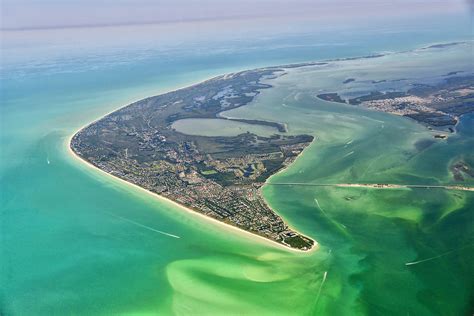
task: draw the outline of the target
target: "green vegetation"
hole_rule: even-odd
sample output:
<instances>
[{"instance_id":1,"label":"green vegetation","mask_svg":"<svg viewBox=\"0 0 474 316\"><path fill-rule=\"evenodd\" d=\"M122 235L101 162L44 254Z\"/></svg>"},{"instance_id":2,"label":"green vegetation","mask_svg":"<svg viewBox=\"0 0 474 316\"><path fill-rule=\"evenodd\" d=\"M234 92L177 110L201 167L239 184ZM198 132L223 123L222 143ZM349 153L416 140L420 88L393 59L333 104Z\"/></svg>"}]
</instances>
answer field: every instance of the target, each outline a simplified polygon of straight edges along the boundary
<instances>
[{"instance_id":1,"label":"green vegetation","mask_svg":"<svg viewBox=\"0 0 474 316\"><path fill-rule=\"evenodd\" d=\"M171 127L176 120L191 118L216 118L220 112L239 107L249 102L263 89L268 89L270 85L259 83L262 77L275 76L283 71L276 69L246 71L222 77L218 77L187 88L138 101L107 116L82 130L73 137L71 147L78 155L103 170L214 218L258 234L286 245L304 250L310 249L315 242L294 232L267 206L259 190L269 176L292 162L295 158L314 138L309 135L276 135L264 137L248 132L236 136L222 137L211 137L182 134ZM282 133L286 132L286 125L276 122L235 119L244 123L275 127ZM298 242L286 243L286 238L291 234Z\"/></svg>"}]
</instances>

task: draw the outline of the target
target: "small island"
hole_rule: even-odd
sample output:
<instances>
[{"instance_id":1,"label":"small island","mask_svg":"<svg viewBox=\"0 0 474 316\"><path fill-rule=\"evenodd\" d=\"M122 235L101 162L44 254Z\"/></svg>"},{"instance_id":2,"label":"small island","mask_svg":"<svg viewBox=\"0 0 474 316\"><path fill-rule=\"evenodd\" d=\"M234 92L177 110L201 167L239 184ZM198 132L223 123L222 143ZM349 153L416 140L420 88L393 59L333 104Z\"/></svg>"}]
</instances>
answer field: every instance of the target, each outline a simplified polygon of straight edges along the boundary
<instances>
[{"instance_id":1,"label":"small island","mask_svg":"<svg viewBox=\"0 0 474 316\"><path fill-rule=\"evenodd\" d=\"M293 249L308 251L318 244L310 238L292 229L266 203L261 193L261 188L270 176L290 165L315 138L310 135L287 135L287 126L280 122L226 117L223 112L249 104L261 91L273 87L267 83L271 80L285 75L292 69L302 67L323 67L333 62L384 57L384 55L372 55L361 57L338 59L326 62L311 62L250 70L219 76L189 87L141 100L124 107L83 128L72 137L69 148L81 159L110 174L177 203L189 209ZM366 94L344 98L340 91L321 91L316 97L326 101L365 107L411 118L430 127L445 127L452 133L460 116L473 111L474 89L472 73L459 76L443 77L437 84L417 83L405 91L381 91L374 89ZM205 136L184 134L174 128L174 123L187 119L219 119L273 128L275 134L263 136L250 132L232 136ZM397 184L337 184L336 187L345 186L384 188L399 188ZM459 163L451 169L456 179L460 179L471 171ZM453 190L473 190L469 186L428 186L404 185L403 187L443 188ZM384 80L369 80L373 85L389 83ZM447 139L447 134L434 134L435 139ZM360 81L355 78L348 78L342 84ZM418 146L430 146L429 142ZM395 79L394 82L407 79Z\"/></svg>"},{"instance_id":2,"label":"small island","mask_svg":"<svg viewBox=\"0 0 474 316\"><path fill-rule=\"evenodd\" d=\"M260 189L271 175L291 164L296 158L313 140L313 135L286 135L286 126L280 123L255 120L234 119L223 117L220 113L249 103L264 89L272 87L261 80L285 75L282 68L268 68L240 72L217 77L189 87L139 101L120 109L85 127L72 137L70 145L73 152L87 162L106 172L180 204L187 208L294 249L306 251L313 248L315 241L291 229L265 202ZM182 134L171 126L176 121L191 118L205 118L226 119L251 124L263 125L275 128L274 136L264 137L249 132L234 136L222 136L212 137Z\"/></svg>"},{"instance_id":3,"label":"small island","mask_svg":"<svg viewBox=\"0 0 474 316\"><path fill-rule=\"evenodd\" d=\"M442 78L439 83L435 84L418 83L406 91L380 91L376 90L369 93L356 97L344 99L339 92L325 92L317 95L318 98L325 101L344 103L356 106L362 106L375 110L408 117L430 127L444 127L451 132L454 131L453 127L457 124L460 116L474 111L473 100L474 102L474 75L470 74L466 74L455 77ZM386 82L384 80L378 81L372 80L373 84ZM448 136L436 136L435 138L444 139ZM462 73L458 71L449 74Z\"/></svg>"}]
</instances>

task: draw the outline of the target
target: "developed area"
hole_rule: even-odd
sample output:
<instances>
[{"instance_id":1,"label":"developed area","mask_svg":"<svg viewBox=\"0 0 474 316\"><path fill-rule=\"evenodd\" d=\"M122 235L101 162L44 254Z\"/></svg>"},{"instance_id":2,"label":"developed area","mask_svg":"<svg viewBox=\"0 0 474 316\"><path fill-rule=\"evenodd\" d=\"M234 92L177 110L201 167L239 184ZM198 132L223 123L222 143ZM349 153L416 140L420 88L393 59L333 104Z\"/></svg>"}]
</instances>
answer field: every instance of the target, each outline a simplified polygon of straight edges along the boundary
<instances>
[{"instance_id":1,"label":"developed area","mask_svg":"<svg viewBox=\"0 0 474 316\"><path fill-rule=\"evenodd\" d=\"M310 67L331 68L334 63L382 58L386 55L371 55L365 57L340 59L326 62L304 63L244 71L220 76L189 87L139 101L114 112L86 127L73 136L70 147L78 156L104 171L169 199L200 213L292 248L308 251L315 244L313 240L291 229L266 203L259 190L271 175L291 164L313 140L312 135L288 135L285 123L251 119L241 119L225 117L220 113L249 104L263 89L270 88L269 82L299 68ZM447 131L454 132L459 117L474 110L474 74L456 70L430 82L414 81L404 85L410 88L397 90L397 83L409 79L377 80L365 80L363 89L356 95L350 90L360 86L360 78L351 76L341 81L340 91L321 90L315 96L323 100L371 108L376 110L409 117L438 130L442 127ZM232 136L207 136L186 134L175 129L176 122L191 119L229 120L240 123L262 126L275 132L265 136L250 131ZM455 180L461 181L472 176L472 169L468 163L460 160L450 168ZM412 185L372 184L337 184L343 186L384 188L417 187ZM420 186L428 188L438 188L472 191L471 186ZM447 139L447 133L441 132L433 136L439 139ZM439 49L434 45L425 49ZM417 146L428 146L425 141ZM381 83L386 89L380 91Z\"/></svg>"},{"instance_id":2,"label":"developed area","mask_svg":"<svg viewBox=\"0 0 474 316\"><path fill-rule=\"evenodd\" d=\"M218 77L190 87L142 100L125 107L84 128L73 137L70 146L75 153L93 165L113 175L168 198L198 212L290 247L306 251L313 247L314 241L289 228L282 218L272 211L262 197L260 189L268 177L291 163L312 141L314 137L307 135L285 136L286 127L280 123L255 120L236 120L249 124L265 125L275 128L275 136L264 137L248 132L236 136L222 137L209 137L183 134L173 129L172 124L179 120L193 118L217 118L220 112L248 104L261 90L271 87L260 82L264 78L272 78L285 73L282 69L273 68L246 71Z\"/></svg>"},{"instance_id":3,"label":"developed area","mask_svg":"<svg viewBox=\"0 0 474 316\"><path fill-rule=\"evenodd\" d=\"M455 132L453 128L459 120L459 116L474 111L474 75L470 74L466 75L459 75L459 72L452 72L447 74L437 84L432 84L418 83L406 91L380 91L376 90L364 95L352 98L344 99L338 92L332 92L317 94L318 98L328 101L351 104L356 106L360 105L372 109L398 115L409 117L428 126L439 128L444 127L450 131ZM437 138L446 138L440 134ZM372 82L375 84L381 82Z\"/></svg>"}]
</instances>

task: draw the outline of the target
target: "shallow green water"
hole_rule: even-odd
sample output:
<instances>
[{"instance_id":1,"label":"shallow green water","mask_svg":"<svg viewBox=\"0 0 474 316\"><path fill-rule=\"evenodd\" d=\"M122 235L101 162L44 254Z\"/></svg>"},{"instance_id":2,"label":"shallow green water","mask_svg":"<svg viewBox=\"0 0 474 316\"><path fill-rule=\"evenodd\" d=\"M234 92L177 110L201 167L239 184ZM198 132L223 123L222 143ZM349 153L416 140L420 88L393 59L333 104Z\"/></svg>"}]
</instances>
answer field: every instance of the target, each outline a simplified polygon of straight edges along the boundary
<instances>
[{"instance_id":1,"label":"shallow green water","mask_svg":"<svg viewBox=\"0 0 474 316\"><path fill-rule=\"evenodd\" d=\"M293 226L317 240L322 248L310 254L298 254L255 242L251 237L235 234L151 197L136 189L95 171L71 158L67 150L67 138L81 126L125 103L225 72L256 66L372 53L384 49L407 49L421 44L406 34L375 38L373 34L355 36L352 31L347 35L295 39L276 39L275 43L255 41L255 52L240 52L241 46L227 54L202 56L157 52L155 57L128 65L124 61L140 57L132 53L104 56L84 52L84 59L33 63L16 65L2 74L1 127L1 221L0 314L15 315L207 314L292 315L467 315L472 294L471 266L473 234L472 222L473 200L472 193L412 190L384 190L311 188L266 186L263 191L267 200ZM291 133L312 133L318 139L292 167L270 179L281 182L325 182L378 181L431 183L452 181L446 166L450 160L460 156L472 161L472 117L462 121L460 134L420 152L413 146L418 139L432 138L432 133L414 122L390 115L315 100L313 86L324 87L323 83L339 83L349 74L330 70L334 77L303 73L285 76L250 105L232 112L232 116L247 117L287 122ZM343 50L336 46L317 48L297 45L279 48L283 44L335 39L347 41ZM424 34L425 42L451 39L453 35L439 32ZM404 263L442 256L410 267ZM174 238L159 231L181 237Z\"/></svg>"},{"instance_id":2,"label":"shallow green water","mask_svg":"<svg viewBox=\"0 0 474 316\"><path fill-rule=\"evenodd\" d=\"M473 272L471 260L474 247L472 218L474 209L474 194L470 192L419 189L375 190L360 188L331 188L266 185L264 191L269 203L294 225L320 242L322 247L314 257L327 256L322 264L316 268L319 273L327 272L323 287L314 307L315 311L325 314L338 315L358 313L380 315L427 315L431 314L450 315L463 314L468 310ZM286 122L291 133L310 133L316 136L316 140L291 167L269 179L271 183L453 183L448 167L450 162L462 158L471 161L474 147L472 117L466 117L458 127L460 133L450 137L448 141L438 141L425 150L416 149L415 142L432 139L434 132L413 121L401 117L318 100L314 96L312 87L326 77L327 70L304 69L293 72L272 82L275 88L262 93L253 105L229 111L228 116L247 118L251 117ZM332 71L334 78L354 77L353 70L340 65L340 69ZM368 70L362 79L369 79L372 75ZM428 62L425 67L419 66L419 71L427 71ZM405 263L424 260L412 266ZM396 60L391 56L389 61L393 65ZM391 72L386 72L383 76L390 78ZM398 64L406 61L402 55ZM317 283L325 279L321 275ZM407 77L411 70L405 70Z\"/></svg>"},{"instance_id":3,"label":"shallow green water","mask_svg":"<svg viewBox=\"0 0 474 316\"><path fill-rule=\"evenodd\" d=\"M250 124L236 121L232 121L221 119L183 119L177 121L172 124L172 128L176 129L179 132L192 135L213 136L233 136L248 132L254 133L261 136L270 136L274 134L278 134L278 130L274 127Z\"/></svg>"}]
</instances>

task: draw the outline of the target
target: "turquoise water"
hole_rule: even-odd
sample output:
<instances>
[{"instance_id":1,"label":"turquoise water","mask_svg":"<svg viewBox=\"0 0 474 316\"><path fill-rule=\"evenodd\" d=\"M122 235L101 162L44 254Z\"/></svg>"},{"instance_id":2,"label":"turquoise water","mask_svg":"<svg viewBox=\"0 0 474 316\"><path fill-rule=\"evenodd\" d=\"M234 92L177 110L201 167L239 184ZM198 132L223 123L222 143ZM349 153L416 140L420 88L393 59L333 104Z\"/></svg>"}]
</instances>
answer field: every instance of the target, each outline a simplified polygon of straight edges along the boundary
<instances>
[{"instance_id":1,"label":"turquoise water","mask_svg":"<svg viewBox=\"0 0 474 316\"><path fill-rule=\"evenodd\" d=\"M382 51L410 49L432 43L470 38L469 20L455 16L396 21L383 25L330 30L308 25L287 34L271 28L267 33L282 35L262 37L257 33L238 38L222 36L213 40L187 42L177 37L163 44L154 40L156 29L134 38L119 40L117 34L127 32L108 29L46 31L2 34L6 39L2 46L0 140L1 238L0 313L5 315L124 314L255 314L398 315L463 314L469 309L470 284L469 248L460 248L472 242L472 195L443 192L338 190L265 187L264 193L270 204L295 227L319 241L322 249L308 255L294 254L228 231L149 196L140 191L99 173L71 158L67 150L67 138L83 125L124 104L229 71L286 63L371 54ZM434 154L424 153L403 165L403 150L412 148L413 137L427 137L428 132L412 122L383 114L323 103L314 106L311 99L291 102L290 107L265 112L264 107L273 98L286 97L283 83L276 95L270 93L251 114L263 118L286 116L291 130L310 130L321 137L294 166L278 176L285 180L307 181L381 178L440 181L448 178L445 166L449 156L441 152L466 152L472 142L472 116L462 121L460 137L439 145ZM352 138L361 156L351 155L349 160L335 161L342 147ZM421 264L408 271L403 263L452 251L456 251L431 262L429 268ZM398 140L388 126L410 135L386 151L386 142ZM376 171L398 162L398 167L379 175ZM440 164L434 175L424 160ZM388 122L384 133L379 133L380 120ZM156 229L181 237L175 238L158 233ZM315 197L325 213L317 211ZM386 156L378 161L375 157L381 151ZM366 168L366 174L353 173ZM355 202L346 202L349 195Z\"/></svg>"}]
</instances>

